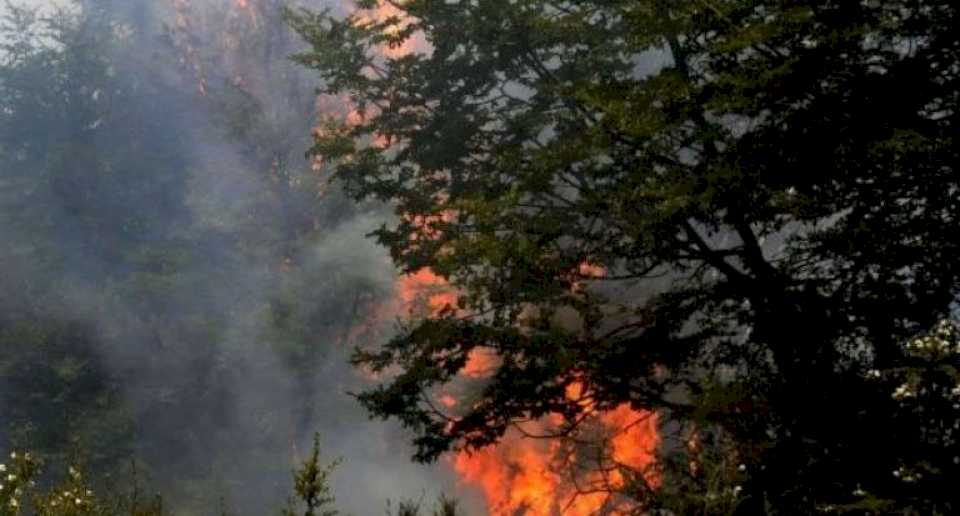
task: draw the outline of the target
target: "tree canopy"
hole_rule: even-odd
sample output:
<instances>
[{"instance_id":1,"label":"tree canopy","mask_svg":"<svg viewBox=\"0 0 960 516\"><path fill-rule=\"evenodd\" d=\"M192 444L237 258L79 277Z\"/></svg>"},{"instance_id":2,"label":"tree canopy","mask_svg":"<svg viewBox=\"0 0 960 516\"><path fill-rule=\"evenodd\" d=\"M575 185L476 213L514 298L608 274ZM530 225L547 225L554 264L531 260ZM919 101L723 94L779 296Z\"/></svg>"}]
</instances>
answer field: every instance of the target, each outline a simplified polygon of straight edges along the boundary
<instances>
[{"instance_id":1,"label":"tree canopy","mask_svg":"<svg viewBox=\"0 0 960 516\"><path fill-rule=\"evenodd\" d=\"M328 12L290 11L287 18L312 48L295 59L320 73L322 92L349 100L360 116L322 126L312 147L356 198L388 200L398 216L374 234L405 272L431 268L460 293L456 306L413 321L382 347L357 350L355 363L394 375L359 399L376 416L397 418L415 432L416 459L432 460L451 448L473 449L495 442L516 423L559 412L572 432L586 410L605 410L626 402L636 409L655 410L676 424L732 439L743 512L803 513L840 507L880 510L948 511L957 506L950 485L960 472L956 439L919 423L924 409L894 394L908 371L940 371L935 390L954 387L959 355L918 356L906 344L951 317L960 288L960 183L956 124L960 69L960 21L955 3L944 1L613 0L609 1L484 0L469 2L389 1L395 15L371 16L376 1L357 2L361 9L345 18ZM430 402L433 391L452 382L477 350L497 356L497 365L468 410L449 415ZM949 401L935 410L949 426L960 416ZM568 395L571 384L583 388L577 400Z\"/></svg>"}]
</instances>

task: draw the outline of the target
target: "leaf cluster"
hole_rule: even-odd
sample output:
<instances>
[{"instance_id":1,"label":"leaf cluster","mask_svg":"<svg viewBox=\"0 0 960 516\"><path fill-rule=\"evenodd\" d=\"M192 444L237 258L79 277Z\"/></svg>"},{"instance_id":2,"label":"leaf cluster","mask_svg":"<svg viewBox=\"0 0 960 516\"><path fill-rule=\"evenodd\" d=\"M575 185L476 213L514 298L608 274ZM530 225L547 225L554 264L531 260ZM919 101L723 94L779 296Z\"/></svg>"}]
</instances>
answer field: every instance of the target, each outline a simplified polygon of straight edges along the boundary
<instances>
[{"instance_id":1,"label":"leaf cluster","mask_svg":"<svg viewBox=\"0 0 960 516\"><path fill-rule=\"evenodd\" d=\"M960 193L955 136L958 82L958 9L950 2L621 1L557 2L539 0L459 2L411 1L391 4L399 14L380 19L361 9L345 18L306 11L288 12L290 23L312 48L295 59L320 73L323 93L348 97L363 117L318 133L313 151L329 163L354 197L390 201L398 218L374 234L404 272L431 268L459 293L458 305L407 325L383 347L357 351L355 364L398 373L359 398L375 416L397 418L415 432L416 459L432 460L453 447L471 449L497 442L510 427L550 414L561 414L572 433L586 410L608 410L621 404L662 413L682 427L722 432L736 442L735 453L759 473L743 480L740 511L807 512L852 502L861 493L894 490L892 471L899 457L916 452L918 441L876 435L893 412L890 398L865 381L864 370L896 367L908 360L901 345L948 315L959 291ZM476 349L496 355L498 364L467 409L452 413L437 409L432 397L453 382ZM941 512L956 505L949 490L920 494ZM581 387L590 403L573 403L566 394L573 384Z\"/></svg>"}]
</instances>

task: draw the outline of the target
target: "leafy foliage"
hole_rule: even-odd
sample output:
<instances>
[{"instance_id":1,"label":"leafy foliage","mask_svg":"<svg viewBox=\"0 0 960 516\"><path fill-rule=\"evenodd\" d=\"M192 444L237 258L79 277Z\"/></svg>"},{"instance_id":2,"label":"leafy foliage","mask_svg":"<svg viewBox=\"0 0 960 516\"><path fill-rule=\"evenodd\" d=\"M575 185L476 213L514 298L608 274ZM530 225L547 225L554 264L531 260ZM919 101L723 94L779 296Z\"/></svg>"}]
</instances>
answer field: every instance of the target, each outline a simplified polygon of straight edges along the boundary
<instances>
[{"instance_id":1,"label":"leafy foliage","mask_svg":"<svg viewBox=\"0 0 960 516\"><path fill-rule=\"evenodd\" d=\"M319 434L315 434L311 454L294 474L294 491L305 507L304 516L335 516L339 513L331 507L335 502L329 484L329 478L334 469L341 463L340 458L326 465L320 463L320 453ZM284 511L284 516L293 516L297 514L291 501L291 507Z\"/></svg>"},{"instance_id":2,"label":"leafy foliage","mask_svg":"<svg viewBox=\"0 0 960 516\"><path fill-rule=\"evenodd\" d=\"M91 465L106 474L128 457L132 450L131 435L132 424L122 398L96 352L92 332L88 325L32 315L16 317L8 313L0 321L0 340L4 353L0 360L0 380L3 386L0 402L4 408L3 445L27 446L47 457L64 462L72 447L79 445L87 451Z\"/></svg>"},{"instance_id":3,"label":"leafy foliage","mask_svg":"<svg viewBox=\"0 0 960 516\"><path fill-rule=\"evenodd\" d=\"M125 494L106 499L95 494L86 476L78 467L69 466L60 483L45 489L38 483L43 465L40 459L28 452L12 451L9 456L9 465L0 463L0 472L3 476L3 483L0 487L0 516L16 516L20 514L29 514L39 516L108 516L124 514L131 516L163 516L165 514L160 501L144 503L136 497L138 488L135 477L131 486L133 490L129 495Z\"/></svg>"},{"instance_id":4,"label":"leafy foliage","mask_svg":"<svg viewBox=\"0 0 960 516\"><path fill-rule=\"evenodd\" d=\"M346 18L304 10L288 12L291 24L313 48L296 59L322 75L322 92L348 98L363 116L349 123L331 120L317 133L313 153L326 161L357 199L375 198L393 203L398 220L375 233L401 269L412 272L427 267L450 281L460 295L457 305L410 324L382 348L358 350L353 361L377 372L399 372L359 398L375 416L396 418L416 433L417 460L433 460L450 448L477 448L496 442L511 426L551 414L562 414L573 432L584 411L612 409L622 403L665 414L670 427L724 435L747 474L738 475L739 513L810 512L856 503L865 492L885 494L890 511L949 512L957 507L952 490L909 485L891 474L904 459L932 453L915 434L916 414L906 414L865 372L901 367L911 360L901 345L948 316L959 292L960 191L956 129L960 53L957 6L945 1L825 2L743 1L440 1L389 2L398 15L380 16L362 10ZM438 389L453 382L476 350L495 354L499 364L468 410L445 414L430 401ZM944 482L960 473L948 460L934 474ZM588 405L568 397L570 386L582 386ZM650 493L637 493L640 507L655 505Z\"/></svg>"},{"instance_id":5,"label":"leafy foliage","mask_svg":"<svg viewBox=\"0 0 960 516\"><path fill-rule=\"evenodd\" d=\"M77 466L69 466L58 484L45 488L37 480L42 476L43 460L28 452L14 451L9 454L9 460L0 464L0 516L16 516L22 514L41 516L160 516L167 514L160 497L144 500L135 470L122 483L111 487L114 495L102 496L95 493L84 470ZM341 463L340 458L324 465L320 459L319 435L317 434L310 454L293 474L296 499L304 506L304 514L310 516L334 516L340 513L333 508L335 501L329 483L331 474ZM457 516L458 501L442 495L437 500L432 516ZM421 503L412 501L399 504L396 516L418 516ZM291 499L281 514L293 516L298 513L295 500ZM228 515L223 508L221 514Z\"/></svg>"}]
</instances>

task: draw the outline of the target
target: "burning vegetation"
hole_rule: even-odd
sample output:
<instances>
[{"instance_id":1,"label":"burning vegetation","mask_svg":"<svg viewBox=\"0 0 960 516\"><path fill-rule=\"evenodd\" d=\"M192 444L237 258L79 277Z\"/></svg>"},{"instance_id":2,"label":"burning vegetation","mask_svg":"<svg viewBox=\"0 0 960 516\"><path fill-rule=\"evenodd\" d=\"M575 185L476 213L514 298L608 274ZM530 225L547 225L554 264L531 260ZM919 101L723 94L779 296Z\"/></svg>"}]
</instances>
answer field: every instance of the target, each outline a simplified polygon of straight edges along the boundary
<instances>
[{"instance_id":1,"label":"burning vegetation","mask_svg":"<svg viewBox=\"0 0 960 516\"><path fill-rule=\"evenodd\" d=\"M630 514L636 506L623 496L624 491L654 489L659 481L655 468L659 442L656 413L635 411L625 404L606 410L596 410L588 394L579 382L567 387L567 399L585 408L585 412L575 424L556 414L514 424L497 444L474 450L462 450L447 459L461 479L464 485L481 491L489 514L502 515L552 516L557 515ZM397 294L407 317L438 317L456 310L457 296L455 289L428 268L403 276L397 281ZM469 353L459 374L461 378L457 387L468 405L472 393L498 370L500 359L490 348L475 348ZM465 403L449 389L434 397L438 409L452 422L456 421ZM582 263L578 268L579 276L590 279L604 276L602 267ZM575 291L585 288L582 284L574 283Z\"/></svg>"},{"instance_id":2,"label":"burning vegetation","mask_svg":"<svg viewBox=\"0 0 960 516\"><path fill-rule=\"evenodd\" d=\"M283 514L334 515L338 506L363 515L390 496L426 489L440 497L433 515L554 516L677 514L952 513L959 507L952 485L960 473L960 331L958 327L960 216L956 119L960 13L950 2L562 1L305 0L289 7L278 0L76 0L48 14L9 2L0 15L0 232L10 244L0 254L0 450L19 449L0 465L0 514L90 515L123 514L260 513L275 509L293 481L294 500ZM166 496L145 502L130 463ZM423 513L423 497L387 507L399 516ZM320 446L345 456L324 465ZM364 417L396 421L398 426L368 424Z\"/></svg>"}]
</instances>

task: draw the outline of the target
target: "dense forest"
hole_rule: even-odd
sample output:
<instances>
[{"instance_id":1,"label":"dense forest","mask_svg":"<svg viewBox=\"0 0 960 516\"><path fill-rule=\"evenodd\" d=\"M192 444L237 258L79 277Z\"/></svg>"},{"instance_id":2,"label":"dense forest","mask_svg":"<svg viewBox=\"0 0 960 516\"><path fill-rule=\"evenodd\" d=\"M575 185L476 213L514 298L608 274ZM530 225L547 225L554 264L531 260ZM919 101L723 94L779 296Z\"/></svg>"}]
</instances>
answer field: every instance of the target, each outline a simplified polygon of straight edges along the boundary
<instances>
[{"instance_id":1,"label":"dense forest","mask_svg":"<svg viewBox=\"0 0 960 516\"><path fill-rule=\"evenodd\" d=\"M691 514L954 514L960 505L955 486L960 477L960 148L955 141L960 83L960 8L945 0L636 0L574 1L530 0L77 0L23 3L7 0L0 9L0 323L0 515L332 514L485 514L512 516Z\"/></svg>"}]
</instances>

